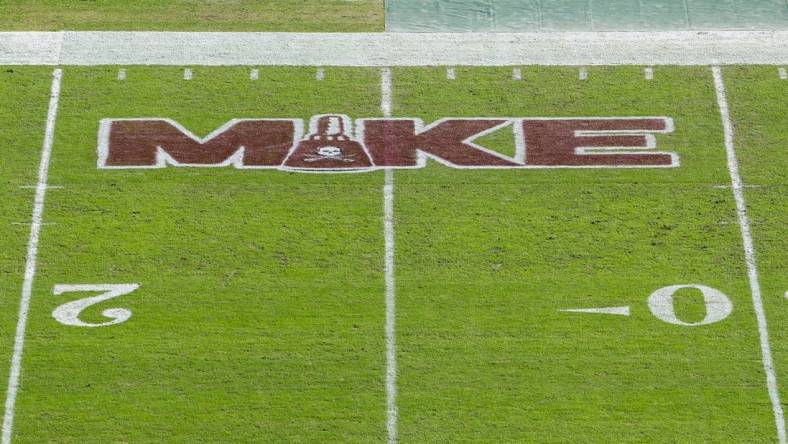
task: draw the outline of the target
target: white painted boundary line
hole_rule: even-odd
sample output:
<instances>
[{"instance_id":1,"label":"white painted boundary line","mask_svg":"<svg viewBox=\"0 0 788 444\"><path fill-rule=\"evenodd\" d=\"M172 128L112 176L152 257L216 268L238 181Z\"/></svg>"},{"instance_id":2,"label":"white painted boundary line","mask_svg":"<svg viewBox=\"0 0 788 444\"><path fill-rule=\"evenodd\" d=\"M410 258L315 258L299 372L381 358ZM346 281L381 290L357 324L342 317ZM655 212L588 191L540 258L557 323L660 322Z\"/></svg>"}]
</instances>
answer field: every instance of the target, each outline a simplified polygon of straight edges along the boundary
<instances>
[{"instance_id":1,"label":"white painted boundary line","mask_svg":"<svg viewBox=\"0 0 788 444\"><path fill-rule=\"evenodd\" d=\"M489 33L230 33L166 32L10 32L0 33L0 64L41 65L164 65L189 66L210 65L367 66L382 67L405 66L498 66L553 65L579 66L631 64L649 66L657 65L788 64L788 31L640 32Z\"/></svg>"},{"instance_id":2,"label":"white painted boundary line","mask_svg":"<svg viewBox=\"0 0 788 444\"><path fill-rule=\"evenodd\" d=\"M786 444L786 435L784 415L780 400L775 369L772 358L766 318L761 293L754 245L745 203L743 182L739 172L739 166L734 147L734 135L721 68L716 66L712 68L716 93L724 130L724 138L728 164L742 238L753 304L755 310L758 327L763 366L766 376L768 390L772 405L777 431L778 440L780 444Z\"/></svg>"},{"instance_id":3,"label":"white painted boundary line","mask_svg":"<svg viewBox=\"0 0 788 444\"><path fill-rule=\"evenodd\" d=\"M45 132L39 168L38 181L34 202L31 226L17 326L9 375L2 429L2 444L9 444L11 441L16 398L18 393L24 344L34 277L36 272L38 247L43 219L43 215L49 168L59 101L62 76L62 69L56 69L53 73L52 85Z\"/></svg>"},{"instance_id":4,"label":"white painted boundary line","mask_svg":"<svg viewBox=\"0 0 788 444\"><path fill-rule=\"evenodd\" d=\"M387 409L387 421L388 443L395 444L398 440L397 378L396 333L395 327L396 323L395 262L394 211L394 173L393 169L387 169L385 173L384 196L384 234L385 246L384 261L385 265L386 335L386 354L387 358L386 379ZM392 116L392 74L390 68L382 68L381 73L381 112L386 119Z\"/></svg>"}]
</instances>

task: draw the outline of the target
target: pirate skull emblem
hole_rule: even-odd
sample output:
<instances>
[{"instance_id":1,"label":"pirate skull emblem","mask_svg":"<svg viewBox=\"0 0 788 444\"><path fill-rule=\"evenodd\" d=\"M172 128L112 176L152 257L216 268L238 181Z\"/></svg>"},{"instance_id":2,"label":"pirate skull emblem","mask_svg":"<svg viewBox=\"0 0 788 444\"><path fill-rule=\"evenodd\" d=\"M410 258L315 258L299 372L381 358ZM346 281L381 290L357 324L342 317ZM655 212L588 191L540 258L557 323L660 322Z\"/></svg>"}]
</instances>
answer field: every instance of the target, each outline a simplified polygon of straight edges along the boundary
<instances>
[{"instance_id":1,"label":"pirate skull emblem","mask_svg":"<svg viewBox=\"0 0 788 444\"><path fill-rule=\"evenodd\" d=\"M352 155L343 155L342 151L339 147L333 146L322 146L312 155L307 155L303 160L307 162L313 162L321 160L336 160L344 162L352 162L356 156Z\"/></svg>"},{"instance_id":2,"label":"pirate skull emblem","mask_svg":"<svg viewBox=\"0 0 788 444\"><path fill-rule=\"evenodd\" d=\"M318 149L317 154L320 156L332 158L338 157L342 155L342 152L340 148L332 146L326 146Z\"/></svg>"}]
</instances>

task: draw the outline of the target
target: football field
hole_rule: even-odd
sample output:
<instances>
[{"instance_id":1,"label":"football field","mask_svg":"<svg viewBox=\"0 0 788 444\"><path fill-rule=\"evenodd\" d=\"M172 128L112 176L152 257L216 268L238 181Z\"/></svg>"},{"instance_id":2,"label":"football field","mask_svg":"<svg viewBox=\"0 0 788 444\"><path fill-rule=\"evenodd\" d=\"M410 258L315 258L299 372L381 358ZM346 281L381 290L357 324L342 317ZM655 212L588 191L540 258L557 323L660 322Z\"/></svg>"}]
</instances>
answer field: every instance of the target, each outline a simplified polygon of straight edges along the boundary
<instances>
[{"instance_id":1,"label":"football field","mask_svg":"<svg viewBox=\"0 0 788 444\"><path fill-rule=\"evenodd\" d=\"M0 72L0 169L3 209L0 219L0 361L0 379L9 381L3 431L6 442L232 442L568 442L772 442L785 440L782 406L788 362L786 301L788 250L787 132L788 83L777 66L656 66L341 67L3 66Z\"/></svg>"},{"instance_id":2,"label":"football field","mask_svg":"<svg viewBox=\"0 0 788 444\"><path fill-rule=\"evenodd\" d=\"M788 188L788 44L788 4L783 0L160 0L118 1L6 0L0 4L0 376L4 404L0 443L541 443L545 442L787 443L784 412L788 372Z\"/></svg>"}]
</instances>

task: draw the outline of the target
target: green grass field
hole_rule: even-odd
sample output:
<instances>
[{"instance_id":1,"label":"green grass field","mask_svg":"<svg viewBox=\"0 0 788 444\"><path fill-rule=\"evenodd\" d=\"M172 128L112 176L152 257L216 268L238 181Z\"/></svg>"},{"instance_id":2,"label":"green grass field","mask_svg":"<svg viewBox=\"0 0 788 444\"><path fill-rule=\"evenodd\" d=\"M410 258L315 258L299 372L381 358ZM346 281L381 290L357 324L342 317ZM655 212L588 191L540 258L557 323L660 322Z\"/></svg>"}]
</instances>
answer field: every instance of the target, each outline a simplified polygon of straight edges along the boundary
<instances>
[{"instance_id":1,"label":"green grass field","mask_svg":"<svg viewBox=\"0 0 788 444\"><path fill-rule=\"evenodd\" d=\"M576 68L523 67L523 80L512 80L511 68L459 68L453 81L438 67L393 69L393 117L418 117L428 123L443 117L591 117L668 116L675 121L675 132L657 135L658 149L679 154L679 168L607 169L461 170L430 162L426 168L394 172L399 436L401 442L775 442L776 429L766 382L711 70L707 67L660 67L651 82L643 79L642 67L589 68L589 80L579 81ZM319 174L227 168L97 169L98 122L105 118L170 118L202 137L234 118L308 118L317 114L345 113L355 118L381 117L380 70L369 68L325 68L325 80L316 81L314 68L260 67L259 80L249 80L249 68L194 68L194 80L184 81L181 68L128 67L126 80L117 80L118 67L64 68L42 232L13 435L15 442L386 442L386 370L383 173ZM788 210L786 137L788 82L779 79L774 67L723 67L743 181L752 226L775 365L783 400L788 396L788 337L785 293L788 288ZM49 97L52 68L4 67L0 72L0 227L0 360L10 363L35 189L21 187L35 185ZM734 305L731 315L709 325L685 326L664 322L650 312L646 299L658 288L695 283L722 291ZM103 309L122 307L132 311L131 319L118 325L81 329L54 320L53 309L89 294L52 294L56 284L140 284L139 290L88 308L79 317L87 323L104 323ZM702 321L708 310L698 290L683 289L674 296L675 317L688 324ZM630 306L631 317L567 312L561 309ZM478 142L507 155L515 149L502 131ZM8 379L8 366L0 366L0 380Z\"/></svg>"},{"instance_id":2,"label":"green grass field","mask_svg":"<svg viewBox=\"0 0 788 444\"><path fill-rule=\"evenodd\" d=\"M60 0L4 0L0 5L0 30L7 31L113 30L126 31L134 30L157 31L219 31L334 32L374 32L384 30L383 0L205 0L197 1L175 0L141 0L130 2L111 0L68 1Z\"/></svg>"}]
</instances>

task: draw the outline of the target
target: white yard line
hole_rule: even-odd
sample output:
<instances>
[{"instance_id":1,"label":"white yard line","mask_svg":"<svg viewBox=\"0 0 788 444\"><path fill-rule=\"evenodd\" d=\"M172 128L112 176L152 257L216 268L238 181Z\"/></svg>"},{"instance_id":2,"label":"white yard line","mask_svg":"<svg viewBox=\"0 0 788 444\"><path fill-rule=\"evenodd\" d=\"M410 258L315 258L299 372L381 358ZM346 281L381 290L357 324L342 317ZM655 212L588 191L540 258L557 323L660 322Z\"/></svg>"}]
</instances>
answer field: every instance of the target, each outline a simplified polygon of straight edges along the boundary
<instances>
[{"instance_id":1,"label":"white yard line","mask_svg":"<svg viewBox=\"0 0 788 444\"><path fill-rule=\"evenodd\" d=\"M772 357L766 318L762 298L756 259L755 250L745 203L743 182L739 172L739 166L734 147L734 135L722 73L720 67L716 66L712 68L716 93L724 130L724 139L727 156L728 165L742 238L753 304L755 310L758 328L763 365L766 376L767 386L775 419L779 444L786 444L786 435L784 415L777 384L777 379Z\"/></svg>"},{"instance_id":2,"label":"white yard line","mask_svg":"<svg viewBox=\"0 0 788 444\"><path fill-rule=\"evenodd\" d=\"M21 371L22 357L34 277L35 278L38 247L43 219L44 204L47 186L49 167L53 143L59 100L62 76L62 69L56 69L53 74L49 107L47 117L45 133L39 167L38 180L34 202L30 235L28 247L20 305L8 382L7 394L2 429L2 444L7 444L11 443L15 406L19 385Z\"/></svg>"},{"instance_id":3,"label":"white yard line","mask_svg":"<svg viewBox=\"0 0 788 444\"><path fill-rule=\"evenodd\" d=\"M383 191L384 199L384 229L385 251L384 255L385 279L386 321L385 321L387 365L386 370L387 418L388 443L393 444L398 441L397 374L396 332L395 328L396 320L395 263L394 208L394 169L386 169L385 174L385 182ZM390 68L384 68L381 72L381 111L384 117L391 117L392 111L392 76Z\"/></svg>"},{"instance_id":4,"label":"white yard line","mask_svg":"<svg viewBox=\"0 0 788 444\"><path fill-rule=\"evenodd\" d=\"M513 68L512 76L512 80L517 81L523 80L522 79L522 72L521 68Z\"/></svg>"},{"instance_id":5,"label":"white yard line","mask_svg":"<svg viewBox=\"0 0 788 444\"><path fill-rule=\"evenodd\" d=\"M278 33L164 32L66 32L0 32L0 65L169 65L181 66L220 65L354 66L504 66L549 65L580 66L628 64L650 66L655 65L788 64L788 31L631 32L481 33Z\"/></svg>"}]
</instances>

